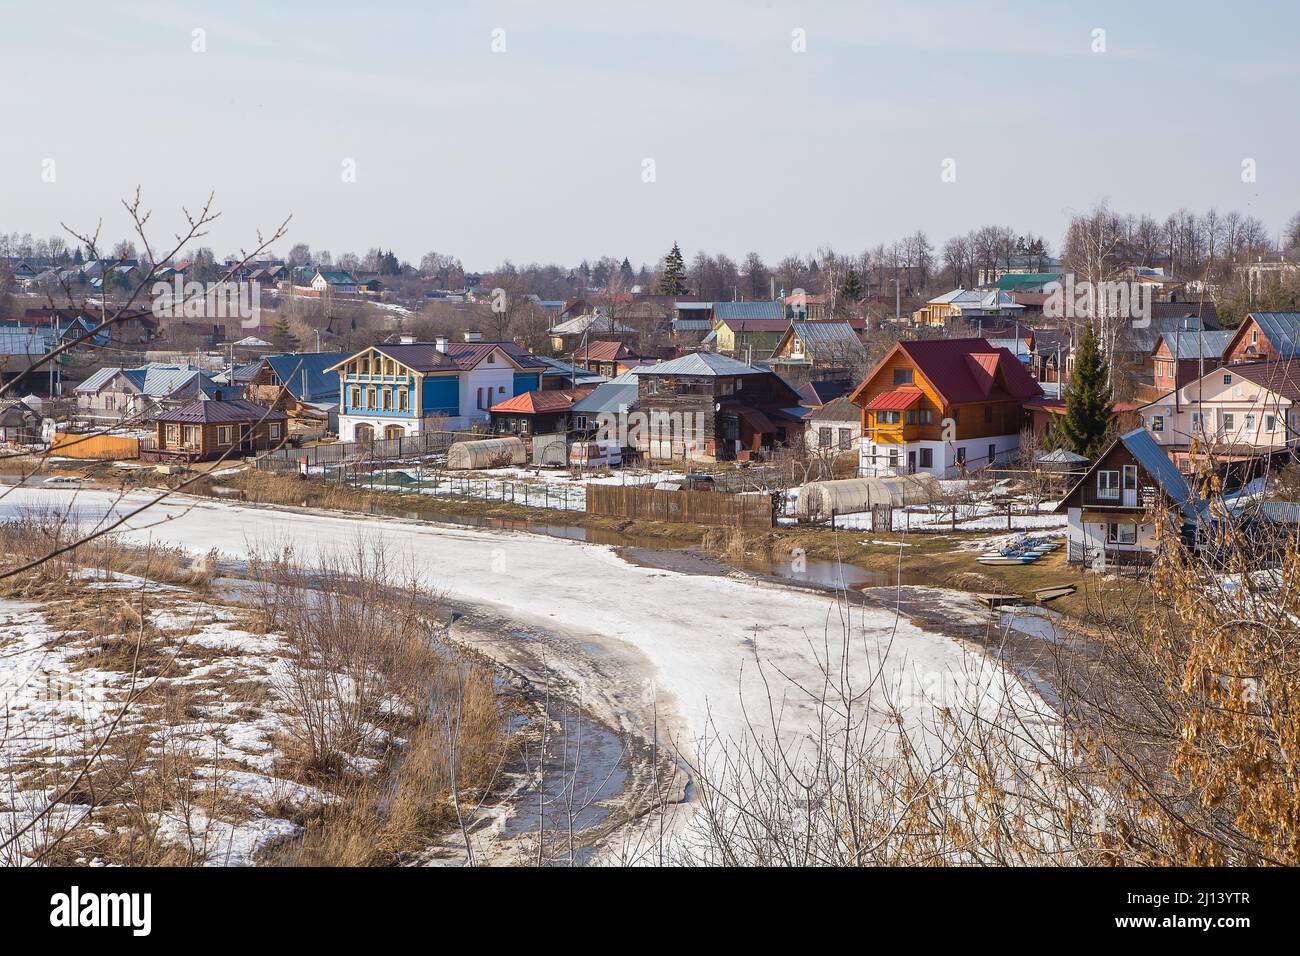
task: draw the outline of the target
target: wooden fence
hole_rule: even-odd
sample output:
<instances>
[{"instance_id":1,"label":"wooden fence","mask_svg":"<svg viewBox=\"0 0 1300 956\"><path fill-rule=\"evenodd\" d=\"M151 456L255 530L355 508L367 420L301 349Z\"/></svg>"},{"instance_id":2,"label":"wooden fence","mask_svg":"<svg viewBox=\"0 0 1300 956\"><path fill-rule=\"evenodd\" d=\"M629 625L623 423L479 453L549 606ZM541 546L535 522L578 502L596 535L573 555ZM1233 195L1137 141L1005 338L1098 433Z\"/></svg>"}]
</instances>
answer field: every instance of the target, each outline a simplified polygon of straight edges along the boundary
<instances>
[{"instance_id":1,"label":"wooden fence","mask_svg":"<svg viewBox=\"0 0 1300 956\"><path fill-rule=\"evenodd\" d=\"M140 458L141 440L124 436L64 433L56 433L50 447L51 454L63 457L74 458L120 460Z\"/></svg>"},{"instance_id":2,"label":"wooden fence","mask_svg":"<svg viewBox=\"0 0 1300 956\"><path fill-rule=\"evenodd\" d=\"M708 525L770 528L773 524L773 498L766 494L732 494L710 491L664 491L632 486L589 484L586 490L586 511L592 515Z\"/></svg>"}]
</instances>

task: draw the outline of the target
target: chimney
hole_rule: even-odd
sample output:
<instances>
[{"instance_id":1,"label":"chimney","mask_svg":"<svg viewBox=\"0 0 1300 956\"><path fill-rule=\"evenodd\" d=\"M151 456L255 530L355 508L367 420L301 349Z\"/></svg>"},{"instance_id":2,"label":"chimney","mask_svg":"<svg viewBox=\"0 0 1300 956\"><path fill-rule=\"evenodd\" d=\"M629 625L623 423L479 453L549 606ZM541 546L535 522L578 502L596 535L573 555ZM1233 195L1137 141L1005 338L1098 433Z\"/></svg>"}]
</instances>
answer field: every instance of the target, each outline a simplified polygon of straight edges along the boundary
<instances>
[{"instance_id":1,"label":"chimney","mask_svg":"<svg viewBox=\"0 0 1300 956\"><path fill-rule=\"evenodd\" d=\"M447 336L438 336L435 340L435 346L436 350L444 354L448 351L449 343Z\"/></svg>"},{"instance_id":2,"label":"chimney","mask_svg":"<svg viewBox=\"0 0 1300 956\"><path fill-rule=\"evenodd\" d=\"M468 329L464 333L464 340L468 343L478 343L482 341L481 331Z\"/></svg>"},{"instance_id":3,"label":"chimney","mask_svg":"<svg viewBox=\"0 0 1300 956\"><path fill-rule=\"evenodd\" d=\"M410 333L403 333L399 335L399 344L408 345L416 343L417 339L415 335Z\"/></svg>"}]
</instances>

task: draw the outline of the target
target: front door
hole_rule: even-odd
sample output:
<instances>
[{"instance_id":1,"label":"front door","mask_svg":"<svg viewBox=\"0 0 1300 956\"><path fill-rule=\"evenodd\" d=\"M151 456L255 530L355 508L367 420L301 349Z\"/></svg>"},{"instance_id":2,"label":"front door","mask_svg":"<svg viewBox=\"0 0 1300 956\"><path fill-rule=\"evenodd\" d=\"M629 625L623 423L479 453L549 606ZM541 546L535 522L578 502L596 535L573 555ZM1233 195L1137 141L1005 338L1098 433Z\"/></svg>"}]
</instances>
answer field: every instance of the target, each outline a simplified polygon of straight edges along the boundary
<instances>
[{"instance_id":1,"label":"front door","mask_svg":"<svg viewBox=\"0 0 1300 956\"><path fill-rule=\"evenodd\" d=\"M253 451L253 433L251 425L239 425L240 432L239 449L241 453L249 453Z\"/></svg>"},{"instance_id":2,"label":"front door","mask_svg":"<svg viewBox=\"0 0 1300 956\"><path fill-rule=\"evenodd\" d=\"M915 474L916 470L916 451L908 451L907 460L907 468L908 474Z\"/></svg>"},{"instance_id":3,"label":"front door","mask_svg":"<svg viewBox=\"0 0 1300 956\"><path fill-rule=\"evenodd\" d=\"M1137 465L1124 465L1122 471L1122 506L1132 508L1137 507Z\"/></svg>"}]
</instances>

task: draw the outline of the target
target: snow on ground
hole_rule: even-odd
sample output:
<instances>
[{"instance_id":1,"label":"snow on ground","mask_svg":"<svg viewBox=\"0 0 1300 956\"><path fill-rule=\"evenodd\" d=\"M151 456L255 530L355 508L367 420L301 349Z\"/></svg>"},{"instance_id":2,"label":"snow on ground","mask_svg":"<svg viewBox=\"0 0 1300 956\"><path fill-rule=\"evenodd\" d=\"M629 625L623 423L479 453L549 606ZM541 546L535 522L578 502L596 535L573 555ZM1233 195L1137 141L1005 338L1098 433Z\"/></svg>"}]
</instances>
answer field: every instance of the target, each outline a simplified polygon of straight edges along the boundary
<instances>
[{"instance_id":1,"label":"snow on ground","mask_svg":"<svg viewBox=\"0 0 1300 956\"><path fill-rule=\"evenodd\" d=\"M653 707L682 752L690 755L700 739L741 740L753 728L764 735L769 697L758 671L760 661L783 709L781 733L797 740L815 728L816 708L794 685L819 686L828 641L836 661L844 609L830 596L737 576L701 576L633 565L607 547L526 534L443 527L397 519L303 513L180 496L131 521L125 539L244 558L257 549L291 546L301 562L333 549L349 550L360 540L382 543L397 558L410 563L426 586L530 628L551 671L571 678L616 727L637 724L647 733ZM991 683L1002 669L978 653L881 608L852 608L854 636L849 666L857 686L866 686L878 665L887 682L911 683L921 675L944 686ZM126 512L147 498L133 493L117 504L113 493L46 489L17 489L0 502L0 518L32 505L65 505L94 520L110 508ZM484 638L486 653L508 656L526 639L500 634ZM909 728L927 723L933 712L929 703L917 700L907 715ZM593 667L603 676L592 681Z\"/></svg>"},{"instance_id":2,"label":"snow on ground","mask_svg":"<svg viewBox=\"0 0 1300 956\"><path fill-rule=\"evenodd\" d=\"M263 683L271 699L281 650L275 636L255 635L236 626L239 613L190 599L188 591L123 574L104 574L88 568L70 577L88 593L101 592L81 615L104 614L123 603L139 606L140 594L148 594L150 605L167 602L148 611L148 622L161 633L168 656L175 655L164 681L190 701L181 720L158 730L158 713L140 702L121 715L122 705L132 687L129 672L86 665L99 649L98 638L78 630L58 630L47 622L47 608L29 603L0 599L0 774L8 796L0 803L0 843L34 819L38 821L3 858L16 861L18 852L26 852L59 835L61 826L78 823L82 808L75 806L40 821L57 789L46 790L38 782L38 775L55 766L75 773L121 714L115 735L149 734L149 753L188 754L196 763L194 797L190 805L169 806L153 819L163 840L190 848L195 859L208 865L247 863L261 847L296 833L297 825L266 811L269 808L327 799L318 790L275 777L270 770L279 755L271 741L284 730L283 717L270 702L253 706L247 699L247 686ZM98 811L98 820L114 813L113 803Z\"/></svg>"}]
</instances>

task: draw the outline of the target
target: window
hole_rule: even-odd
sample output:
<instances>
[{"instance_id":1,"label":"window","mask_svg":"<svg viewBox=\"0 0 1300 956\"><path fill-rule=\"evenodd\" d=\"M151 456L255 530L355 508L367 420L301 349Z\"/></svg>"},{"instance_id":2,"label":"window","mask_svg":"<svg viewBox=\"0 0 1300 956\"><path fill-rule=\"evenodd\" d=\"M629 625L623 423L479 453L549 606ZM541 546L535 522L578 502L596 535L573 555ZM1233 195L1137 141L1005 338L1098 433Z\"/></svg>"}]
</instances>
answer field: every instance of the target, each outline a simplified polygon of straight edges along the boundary
<instances>
[{"instance_id":1,"label":"window","mask_svg":"<svg viewBox=\"0 0 1300 956\"><path fill-rule=\"evenodd\" d=\"M905 419L907 424L930 424L932 420L932 412L928 409L907 410Z\"/></svg>"},{"instance_id":2,"label":"window","mask_svg":"<svg viewBox=\"0 0 1300 956\"><path fill-rule=\"evenodd\" d=\"M1198 411L1193 411L1191 414L1192 432L1203 432L1204 424L1202 413Z\"/></svg>"},{"instance_id":3,"label":"window","mask_svg":"<svg viewBox=\"0 0 1300 956\"><path fill-rule=\"evenodd\" d=\"M397 390L397 409L400 411L407 411L409 407L409 395L407 387L402 387Z\"/></svg>"},{"instance_id":4,"label":"window","mask_svg":"<svg viewBox=\"0 0 1300 956\"><path fill-rule=\"evenodd\" d=\"M900 423L900 411L878 411L876 414L876 420L878 425L895 425Z\"/></svg>"},{"instance_id":5,"label":"window","mask_svg":"<svg viewBox=\"0 0 1300 956\"><path fill-rule=\"evenodd\" d=\"M893 384L896 386L913 384L914 378L912 369L908 368L897 368L893 370Z\"/></svg>"},{"instance_id":6,"label":"window","mask_svg":"<svg viewBox=\"0 0 1300 956\"><path fill-rule=\"evenodd\" d=\"M188 448L195 448L200 446L201 440L201 430L198 426L184 425L182 431L182 446Z\"/></svg>"},{"instance_id":7,"label":"window","mask_svg":"<svg viewBox=\"0 0 1300 956\"><path fill-rule=\"evenodd\" d=\"M495 364L495 353L489 353L486 359L486 364Z\"/></svg>"},{"instance_id":8,"label":"window","mask_svg":"<svg viewBox=\"0 0 1300 956\"><path fill-rule=\"evenodd\" d=\"M179 445L180 439L180 426L177 424L168 423L165 429L165 443L170 446L175 446Z\"/></svg>"},{"instance_id":9,"label":"window","mask_svg":"<svg viewBox=\"0 0 1300 956\"><path fill-rule=\"evenodd\" d=\"M504 396L506 391L505 386L497 386L497 392L499 396Z\"/></svg>"},{"instance_id":10,"label":"window","mask_svg":"<svg viewBox=\"0 0 1300 956\"><path fill-rule=\"evenodd\" d=\"M360 386L353 385L350 390L350 403L351 407L356 408L361 406L361 390Z\"/></svg>"},{"instance_id":11,"label":"window","mask_svg":"<svg viewBox=\"0 0 1300 956\"><path fill-rule=\"evenodd\" d=\"M1130 523L1109 523L1107 527L1107 542L1115 544L1136 544L1136 538L1137 526Z\"/></svg>"},{"instance_id":12,"label":"window","mask_svg":"<svg viewBox=\"0 0 1300 956\"><path fill-rule=\"evenodd\" d=\"M217 441L218 445L227 446L232 443L233 430L232 426L217 426Z\"/></svg>"},{"instance_id":13,"label":"window","mask_svg":"<svg viewBox=\"0 0 1300 956\"><path fill-rule=\"evenodd\" d=\"M391 402L391 391L387 388L382 388L379 390L380 406L382 410L389 410Z\"/></svg>"},{"instance_id":14,"label":"window","mask_svg":"<svg viewBox=\"0 0 1300 956\"><path fill-rule=\"evenodd\" d=\"M897 447L890 447L888 454L889 467L893 468L897 468L899 463L899 451Z\"/></svg>"},{"instance_id":15,"label":"window","mask_svg":"<svg viewBox=\"0 0 1300 956\"><path fill-rule=\"evenodd\" d=\"M269 424L269 438L274 441L280 439L280 423L274 422Z\"/></svg>"},{"instance_id":16,"label":"window","mask_svg":"<svg viewBox=\"0 0 1300 956\"><path fill-rule=\"evenodd\" d=\"M1251 433L1255 432L1257 419L1255 414L1251 413L1247 413L1245 416L1245 428L1247 432Z\"/></svg>"},{"instance_id":17,"label":"window","mask_svg":"<svg viewBox=\"0 0 1300 956\"><path fill-rule=\"evenodd\" d=\"M365 407L371 409L376 408L376 390L374 386L368 386L366 392Z\"/></svg>"},{"instance_id":18,"label":"window","mask_svg":"<svg viewBox=\"0 0 1300 956\"><path fill-rule=\"evenodd\" d=\"M991 405L984 405L984 419L985 423L992 423L993 419L993 409Z\"/></svg>"},{"instance_id":19,"label":"window","mask_svg":"<svg viewBox=\"0 0 1300 956\"><path fill-rule=\"evenodd\" d=\"M1222 423L1224 431L1231 431L1235 429L1235 413L1225 412L1222 416Z\"/></svg>"},{"instance_id":20,"label":"window","mask_svg":"<svg viewBox=\"0 0 1300 956\"><path fill-rule=\"evenodd\" d=\"M1228 386L1232 384L1232 373L1225 373L1222 378L1223 385Z\"/></svg>"},{"instance_id":21,"label":"window","mask_svg":"<svg viewBox=\"0 0 1300 956\"><path fill-rule=\"evenodd\" d=\"M966 458L966 451L965 447L958 447L956 450L956 460L958 464L964 465Z\"/></svg>"},{"instance_id":22,"label":"window","mask_svg":"<svg viewBox=\"0 0 1300 956\"><path fill-rule=\"evenodd\" d=\"M839 429L839 448L846 451L852 447L853 436L851 428L843 427Z\"/></svg>"},{"instance_id":23,"label":"window","mask_svg":"<svg viewBox=\"0 0 1300 956\"><path fill-rule=\"evenodd\" d=\"M828 427L819 427L818 432L818 446L822 448L826 448L830 446L832 442L832 428Z\"/></svg>"},{"instance_id":24,"label":"window","mask_svg":"<svg viewBox=\"0 0 1300 956\"><path fill-rule=\"evenodd\" d=\"M485 406L484 401L484 390L481 386L477 388L476 395L476 407L482 410Z\"/></svg>"},{"instance_id":25,"label":"window","mask_svg":"<svg viewBox=\"0 0 1300 956\"><path fill-rule=\"evenodd\" d=\"M1097 495L1100 500L1118 500L1120 495L1119 482L1120 472L1112 470L1103 470L1098 473Z\"/></svg>"},{"instance_id":26,"label":"window","mask_svg":"<svg viewBox=\"0 0 1300 956\"><path fill-rule=\"evenodd\" d=\"M1265 432L1271 433L1275 431L1276 427L1276 416L1272 414L1266 414L1264 417L1264 428Z\"/></svg>"},{"instance_id":27,"label":"window","mask_svg":"<svg viewBox=\"0 0 1300 956\"><path fill-rule=\"evenodd\" d=\"M1164 415L1156 415L1151 418L1150 423L1151 431L1154 433L1159 433L1164 431Z\"/></svg>"},{"instance_id":28,"label":"window","mask_svg":"<svg viewBox=\"0 0 1300 956\"><path fill-rule=\"evenodd\" d=\"M929 448L921 448L919 451L919 466L925 468L933 467L933 451Z\"/></svg>"},{"instance_id":29,"label":"window","mask_svg":"<svg viewBox=\"0 0 1300 956\"><path fill-rule=\"evenodd\" d=\"M1250 342L1253 344L1257 343L1258 339L1258 330L1252 330L1250 336Z\"/></svg>"}]
</instances>

